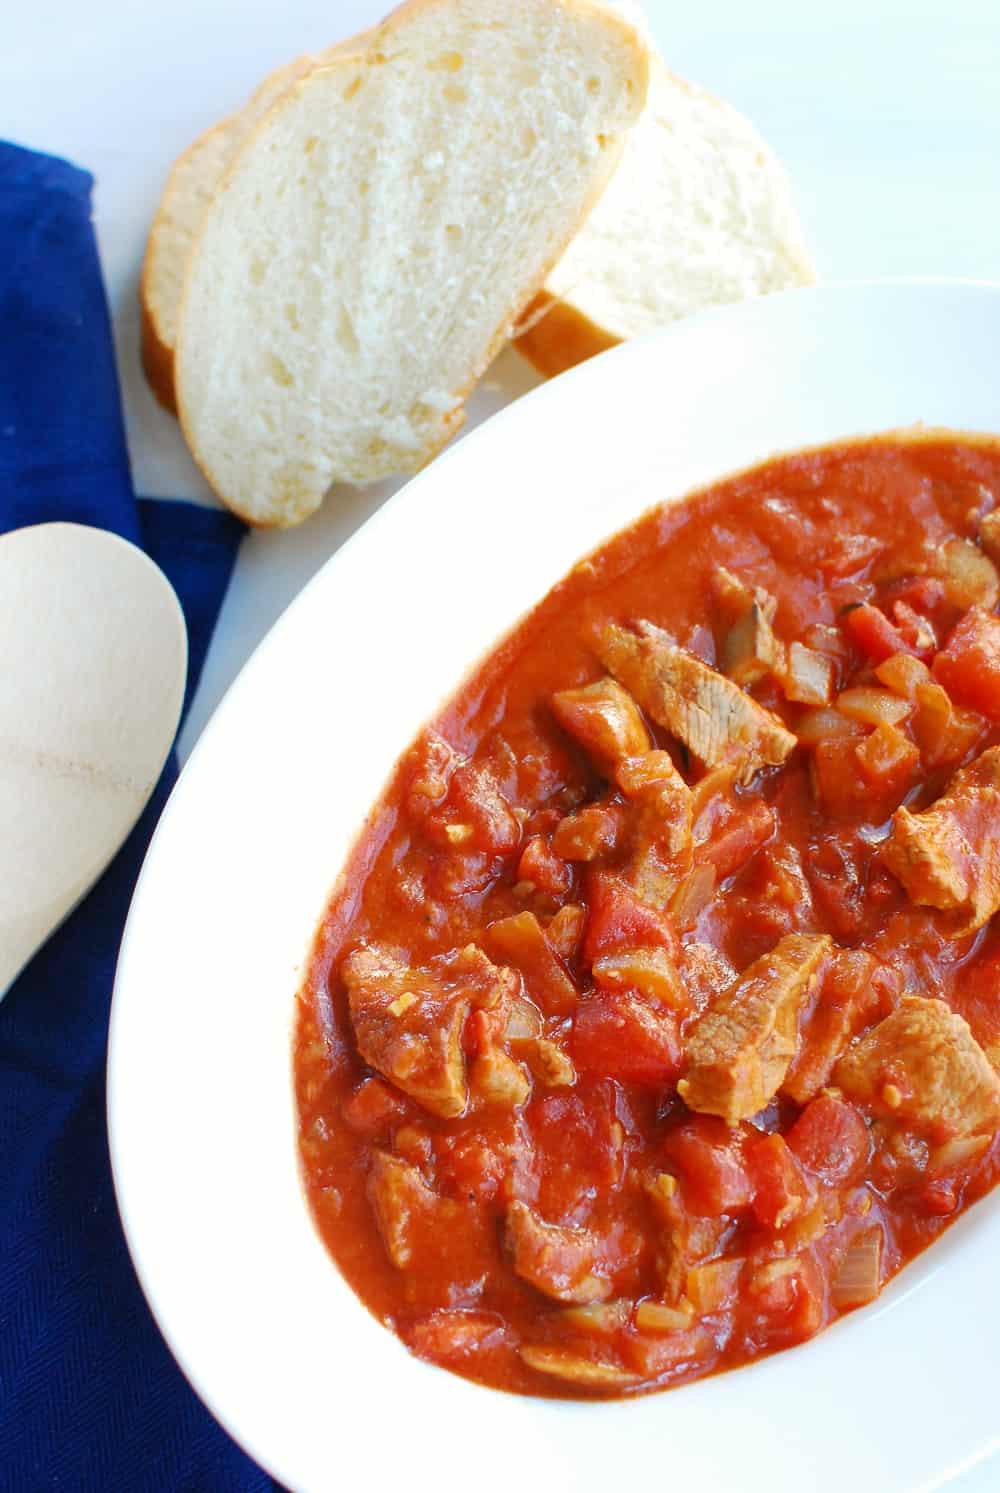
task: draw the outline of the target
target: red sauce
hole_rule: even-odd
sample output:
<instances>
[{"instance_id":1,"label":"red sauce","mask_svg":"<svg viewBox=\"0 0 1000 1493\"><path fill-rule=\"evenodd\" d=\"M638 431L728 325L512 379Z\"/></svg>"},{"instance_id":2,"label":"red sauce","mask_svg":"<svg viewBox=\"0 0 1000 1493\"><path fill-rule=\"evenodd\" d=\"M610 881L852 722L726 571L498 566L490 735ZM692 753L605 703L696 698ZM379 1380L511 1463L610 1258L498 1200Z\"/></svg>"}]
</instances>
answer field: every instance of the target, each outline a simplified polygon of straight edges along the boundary
<instances>
[{"instance_id":1,"label":"red sauce","mask_svg":"<svg viewBox=\"0 0 1000 1493\"><path fill-rule=\"evenodd\" d=\"M1000 1055L1000 943L990 913L1000 894L990 751L1000 740L1000 640L990 515L1000 498L1000 448L983 440L886 438L782 458L649 514L574 569L493 652L401 761L327 909L300 997L294 1060L304 1181L318 1228L336 1263L367 1306L416 1352L490 1386L534 1394L632 1394L729 1367L806 1338L866 1300L997 1180L1000 1116L989 1059ZM607 677L595 651L609 623L633 646L640 620L672 635L642 634L728 672L791 739L757 772L741 744L726 743L713 766L637 687L631 740L607 750L591 696L552 698ZM919 817L936 800L962 816L964 859L948 886L919 860L920 846L945 828ZM927 1022L944 1032L940 1065L924 1044ZM751 989L762 988L775 1030L764 1033ZM773 950L794 970L785 992ZM954 777L974 761L984 781Z\"/></svg>"}]
</instances>

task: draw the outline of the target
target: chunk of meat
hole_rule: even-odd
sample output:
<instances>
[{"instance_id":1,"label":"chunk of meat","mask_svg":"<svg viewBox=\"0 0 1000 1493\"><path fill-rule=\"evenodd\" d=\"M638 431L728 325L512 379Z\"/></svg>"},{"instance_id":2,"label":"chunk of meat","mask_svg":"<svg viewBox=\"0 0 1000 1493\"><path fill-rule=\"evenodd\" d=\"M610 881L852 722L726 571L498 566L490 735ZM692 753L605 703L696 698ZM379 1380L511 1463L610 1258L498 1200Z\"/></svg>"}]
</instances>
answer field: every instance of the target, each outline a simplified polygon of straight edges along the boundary
<instances>
[{"instance_id":1,"label":"chunk of meat","mask_svg":"<svg viewBox=\"0 0 1000 1493\"><path fill-rule=\"evenodd\" d=\"M458 844L491 854L506 856L518 848L521 835L520 824L490 768L483 764L468 762L457 769L452 778L447 799L442 812L446 818L445 835L449 843Z\"/></svg>"},{"instance_id":2,"label":"chunk of meat","mask_svg":"<svg viewBox=\"0 0 1000 1493\"><path fill-rule=\"evenodd\" d=\"M373 1154L368 1181L368 1194L382 1239L390 1259L397 1268L404 1269L412 1262L415 1239L441 1207L443 1201L428 1185L416 1165L390 1153L377 1149Z\"/></svg>"},{"instance_id":3,"label":"chunk of meat","mask_svg":"<svg viewBox=\"0 0 1000 1493\"><path fill-rule=\"evenodd\" d=\"M409 778L407 787L406 804L408 813L416 819L424 818L441 805L447 796L452 777L464 759L436 732L428 729L411 750L408 758Z\"/></svg>"},{"instance_id":4,"label":"chunk of meat","mask_svg":"<svg viewBox=\"0 0 1000 1493\"><path fill-rule=\"evenodd\" d=\"M942 1000L907 995L890 1015L858 1040L837 1065L834 1078L845 1093L868 1106L878 1117L927 1134L934 1140L991 1133L1000 1126L1000 1079L963 1019Z\"/></svg>"},{"instance_id":5,"label":"chunk of meat","mask_svg":"<svg viewBox=\"0 0 1000 1493\"><path fill-rule=\"evenodd\" d=\"M486 930L484 940L491 954L520 971L528 994L545 1013L552 1016L566 1015L575 1007L578 997L576 986L552 946L534 913L526 911L494 922Z\"/></svg>"},{"instance_id":6,"label":"chunk of meat","mask_svg":"<svg viewBox=\"0 0 1000 1493\"><path fill-rule=\"evenodd\" d=\"M629 834L629 853L624 870L624 877L644 901L661 908L666 906L678 885L691 869L693 856L693 803L691 791L667 752L653 751L626 761L619 766L618 784L629 797L632 812Z\"/></svg>"},{"instance_id":7,"label":"chunk of meat","mask_svg":"<svg viewBox=\"0 0 1000 1493\"><path fill-rule=\"evenodd\" d=\"M635 1256L637 1240L630 1239L620 1224L603 1234L587 1229L550 1224L539 1218L529 1206L521 1202L513 1202L507 1211L506 1240L515 1272L544 1294L556 1300L579 1304L607 1300L614 1292L613 1275Z\"/></svg>"},{"instance_id":8,"label":"chunk of meat","mask_svg":"<svg viewBox=\"0 0 1000 1493\"><path fill-rule=\"evenodd\" d=\"M394 951L373 943L353 951L342 963L341 976L346 986L352 1022L360 1054L376 1070L434 1114L447 1118L463 1113L469 1100L462 1040L464 1025L472 1007L491 1009L518 992L519 980L513 971L495 967L475 945L431 960L425 968L411 968Z\"/></svg>"},{"instance_id":9,"label":"chunk of meat","mask_svg":"<svg viewBox=\"0 0 1000 1493\"><path fill-rule=\"evenodd\" d=\"M742 780L747 781L761 766L782 764L796 746L796 739L776 715L763 707L730 680L677 646L670 634L648 623L640 623L636 633L615 624L606 625L599 633L596 646L601 662L628 688L651 719L673 733L708 768L729 761L738 763Z\"/></svg>"},{"instance_id":10,"label":"chunk of meat","mask_svg":"<svg viewBox=\"0 0 1000 1493\"><path fill-rule=\"evenodd\" d=\"M683 1192L672 1173L662 1172L648 1177L643 1186L660 1230L660 1247L657 1254L656 1265L662 1295L667 1302L679 1304L688 1284L692 1271L717 1253L731 1230L731 1220L723 1212L701 1215L696 1213L687 1201L688 1187Z\"/></svg>"},{"instance_id":11,"label":"chunk of meat","mask_svg":"<svg viewBox=\"0 0 1000 1493\"><path fill-rule=\"evenodd\" d=\"M559 723L585 750L601 773L610 778L620 760L649 751L651 742L641 715L632 696L613 679L607 677L586 686L557 692L552 697L552 709Z\"/></svg>"},{"instance_id":12,"label":"chunk of meat","mask_svg":"<svg viewBox=\"0 0 1000 1493\"><path fill-rule=\"evenodd\" d=\"M773 1098L782 1083L796 1049L798 1017L823 960L833 945L827 935L789 934L773 950L753 963L703 1014L691 1032L687 1046L688 1072L677 1088L690 1109L719 1116L731 1124L755 1115Z\"/></svg>"},{"instance_id":13,"label":"chunk of meat","mask_svg":"<svg viewBox=\"0 0 1000 1493\"><path fill-rule=\"evenodd\" d=\"M956 933L967 933L984 925L1000 907L1000 747L994 747L954 775L944 795L926 811L915 814L902 807L894 815L892 835L883 848L884 861L904 885L913 901L954 913Z\"/></svg>"},{"instance_id":14,"label":"chunk of meat","mask_svg":"<svg viewBox=\"0 0 1000 1493\"><path fill-rule=\"evenodd\" d=\"M834 1066L854 1035L873 1020L888 1013L900 992L901 980L897 971L881 963L865 950L837 950L826 972L814 1010L802 1028L799 1047L782 1085L782 1094L804 1105L829 1083Z\"/></svg>"}]
</instances>

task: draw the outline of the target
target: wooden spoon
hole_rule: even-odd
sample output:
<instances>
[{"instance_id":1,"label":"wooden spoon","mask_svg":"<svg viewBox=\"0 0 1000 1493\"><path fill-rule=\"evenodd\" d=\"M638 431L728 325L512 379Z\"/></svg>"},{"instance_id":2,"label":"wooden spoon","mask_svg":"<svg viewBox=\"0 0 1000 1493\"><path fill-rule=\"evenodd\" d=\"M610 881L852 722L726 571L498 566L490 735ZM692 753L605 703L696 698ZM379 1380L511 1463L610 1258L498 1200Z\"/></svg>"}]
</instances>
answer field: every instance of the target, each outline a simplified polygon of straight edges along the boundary
<instances>
[{"instance_id":1,"label":"wooden spoon","mask_svg":"<svg viewBox=\"0 0 1000 1493\"><path fill-rule=\"evenodd\" d=\"M160 570L135 546L104 531L68 523L53 523L18 530L0 540L0 998L30 958L91 887L122 844L144 808L163 767L179 722L187 668L187 639L183 615L174 592Z\"/></svg>"}]
</instances>

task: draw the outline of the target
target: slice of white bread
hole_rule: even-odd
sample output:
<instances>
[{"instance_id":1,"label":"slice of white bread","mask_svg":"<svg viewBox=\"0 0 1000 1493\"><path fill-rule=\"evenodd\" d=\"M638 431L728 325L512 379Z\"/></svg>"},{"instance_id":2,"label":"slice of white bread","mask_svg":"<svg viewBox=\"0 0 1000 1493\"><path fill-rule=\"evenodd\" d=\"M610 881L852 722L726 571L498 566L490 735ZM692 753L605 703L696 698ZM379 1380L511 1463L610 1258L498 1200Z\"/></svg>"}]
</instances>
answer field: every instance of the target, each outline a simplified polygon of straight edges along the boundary
<instances>
[{"instance_id":1,"label":"slice of white bread","mask_svg":"<svg viewBox=\"0 0 1000 1493\"><path fill-rule=\"evenodd\" d=\"M179 416L192 453L220 498L249 521L263 525L292 525L314 512L332 482L367 483L422 467L462 424L465 399L603 190L645 101L649 55L633 26L593 0L409 0L356 50L314 69L282 96L240 150L213 197L188 261L177 329L175 376Z\"/></svg>"},{"instance_id":2,"label":"slice of white bread","mask_svg":"<svg viewBox=\"0 0 1000 1493\"><path fill-rule=\"evenodd\" d=\"M733 108L700 88L672 76L658 57L652 58L648 102L640 122L631 133L613 181L528 312L516 346L542 373L551 376L621 341L655 329L701 309L814 282L815 278L785 172L752 125Z\"/></svg>"},{"instance_id":3,"label":"slice of white bread","mask_svg":"<svg viewBox=\"0 0 1000 1493\"><path fill-rule=\"evenodd\" d=\"M229 163L277 99L326 55L318 57L302 56L274 71L260 84L241 111L202 133L174 164L168 176L148 238L140 283L141 351L144 370L155 396L172 413L176 413L174 382L174 356L178 308L189 253L209 205Z\"/></svg>"}]
</instances>

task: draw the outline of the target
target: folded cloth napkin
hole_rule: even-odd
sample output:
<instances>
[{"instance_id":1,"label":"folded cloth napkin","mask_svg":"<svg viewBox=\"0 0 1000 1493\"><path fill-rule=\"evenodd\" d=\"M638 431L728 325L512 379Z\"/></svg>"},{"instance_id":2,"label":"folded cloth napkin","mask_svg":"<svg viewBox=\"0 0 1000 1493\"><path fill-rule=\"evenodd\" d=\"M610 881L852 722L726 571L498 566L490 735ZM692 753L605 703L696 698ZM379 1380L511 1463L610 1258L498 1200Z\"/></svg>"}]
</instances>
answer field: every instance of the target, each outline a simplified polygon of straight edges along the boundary
<instances>
[{"instance_id":1,"label":"folded cloth napkin","mask_svg":"<svg viewBox=\"0 0 1000 1493\"><path fill-rule=\"evenodd\" d=\"M116 1493L274 1489L274 1484L227 1437L196 1398L170 1356L144 1302L127 1253L112 1190L105 1119L105 1058L111 988L120 936L143 855L178 769L172 757L139 824L96 888L29 965L0 1006L0 1488L25 1493L46 1489ZM142 546L172 580L187 618L190 653L189 693L194 688L229 577L242 528L231 516L184 503L135 501L131 481L107 309L90 215L91 176L68 163L0 142L0 531L51 520L72 520L112 530Z\"/></svg>"}]
</instances>

